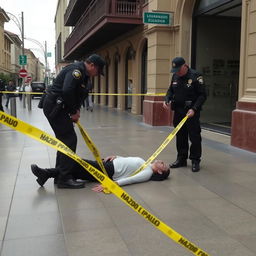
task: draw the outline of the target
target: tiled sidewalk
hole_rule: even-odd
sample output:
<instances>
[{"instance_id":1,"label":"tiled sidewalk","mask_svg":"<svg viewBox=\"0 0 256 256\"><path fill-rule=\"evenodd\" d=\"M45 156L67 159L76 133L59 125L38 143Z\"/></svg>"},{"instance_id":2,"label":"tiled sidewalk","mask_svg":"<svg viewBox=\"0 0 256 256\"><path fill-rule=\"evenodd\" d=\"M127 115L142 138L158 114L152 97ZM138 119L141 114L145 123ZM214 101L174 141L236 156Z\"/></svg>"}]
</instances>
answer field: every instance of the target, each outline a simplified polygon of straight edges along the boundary
<instances>
[{"instance_id":1,"label":"tiled sidewalk","mask_svg":"<svg viewBox=\"0 0 256 256\"><path fill-rule=\"evenodd\" d=\"M178 256L192 255L189 251L172 241L125 205L113 195L97 194L90 190L93 184L87 183L85 189L75 190L56 189L52 181L48 181L44 188L40 188L30 170L30 164L35 163L42 167L54 166L56 151L0 124L0 232L1 256L102 256L165 256L169 255ZM200 173L192 173L189 167L172 170L170 179L162 182L150 182L127 186L123 188L146 208L175 230L200 247L212 256L256 256L256 154L234 148L229 145L229 137L209 132L203 131L203 158ZM104 107L95 106L94 112L81 111L81 123L86 129L101 152L102 156L113 155L149 157L163 141L171 131L171 127L153 127L143 124L140 117ZM31 113L22 108L21 102L17 102L17 117L52 134L51 130L41 110L36 107L38 101L34 99ZM174 140L158 157L164 161L171 162L177 157ZM79 139L77 152L80 156L93 159L92 155L86 147L77 129Z\"/></svg>"}]
</instances>

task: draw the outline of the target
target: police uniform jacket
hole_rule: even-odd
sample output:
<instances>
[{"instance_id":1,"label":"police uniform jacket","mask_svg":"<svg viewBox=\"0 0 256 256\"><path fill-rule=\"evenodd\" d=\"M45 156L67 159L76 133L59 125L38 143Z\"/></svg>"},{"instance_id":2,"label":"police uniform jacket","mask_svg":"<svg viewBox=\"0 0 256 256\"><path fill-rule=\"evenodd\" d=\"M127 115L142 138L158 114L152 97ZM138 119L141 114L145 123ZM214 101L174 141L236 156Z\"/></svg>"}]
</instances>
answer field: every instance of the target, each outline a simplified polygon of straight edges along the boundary
<instances>
[{"instance_id":1,"label":"police uniform jacket","mask_svg":"<svg viewBox=\"0 0 256 256\"><path fill-rule=\"evenodd\" d=\"M88 90L87 86L89 79L89 75L83 62L78 62L67 66L61 70L50 89L47 91L51 94L52 93L62 98L64 102L64 106L67 111L71 114L75 114L80 108L83 101L88 95Z\"/></svg>"},{"instance_id":2,"label":"police uniform jacket","mask_svg":"<svg viewBox=\"0 0 256 256\"><path fill-rule=\"evenodd\" d=\"M174 73L172 78L171 83L165 97L165 102L168 103L171 101L171 106L174 111L180 108L191 108L195 111L201 110L202 106L206 99L206 93L202 75L195 70L189 68L187 74L181 77L175 74Z\"/></svg>"}]
</instances>

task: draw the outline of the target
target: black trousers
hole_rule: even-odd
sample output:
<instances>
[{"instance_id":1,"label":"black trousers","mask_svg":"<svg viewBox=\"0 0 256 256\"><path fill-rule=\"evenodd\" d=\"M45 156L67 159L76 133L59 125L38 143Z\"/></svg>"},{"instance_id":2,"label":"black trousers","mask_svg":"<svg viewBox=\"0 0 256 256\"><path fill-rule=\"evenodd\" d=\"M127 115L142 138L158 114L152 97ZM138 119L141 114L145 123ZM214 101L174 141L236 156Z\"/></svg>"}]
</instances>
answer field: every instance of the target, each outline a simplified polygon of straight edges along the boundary
<instances>
[{"instance_id":1,"label":"black trousers","mask_svg":"<svg viewBox=\"0 0 256 256\"><path fill-rule=\"evenodd\" d=\"M69 115L65 109L61 109L58 113L54 118L50 116L51 112L55 108L56 104L48 95L44 98L43 109L45 115L49 122L55 134L56 138L63 142L66 145L76 153L77 141L77 136L74 129L74 125ZM64 154L58 151L56 158L56 167L59 172L59 180L65 180L73 178L72 172L76 163L75 161Z\"/></svg>"},{"instance_id":2,"label":"black trousers","mask_svg":"<svg viewBox=\"0 0 256 256\"><path fill-rule=\"evenodd\" d=\"M2 101L2 94L0 92L0 110L3 111L5 110L3 110Z\"/></svg>"},{"instance_id":3,"label":"black trousers","mask_svg":"<svg viewBox=\"0 0 256 256\"><path fill-rule=\"evenodd\" d=\"M188 157L189 147L189 143L188 139L189 139L191 143L190 150L189 159L196 161L200 161L201 155L202 155L201 136L200 115L200 111L197 111L193 117L188 119L179 131L176 136L177 160L178 159L187 159ZM187 111L183 109L179 109L174 111L174 117L173 122L175 128L179 123L185 116L187 112Z\"/></svg>"},{"instance_id":4,"label":"black trousers","mask_svg":"<svg viewBox=\"0 0 256 256\"><path fill-rule=\"evenodd\" d=\"M85 170L82 166L77 163L74 165L73 176L75 179L79 179L91 181L97 181L90 173ZM109 178L112 179L114 172L114 168L113 161L106 161L108 162L103 162L103 164L107 173L108 173ZM87 162L94 167L103 172L99 165L96 161L84 159Z\"/></svg>"}]
</instances>

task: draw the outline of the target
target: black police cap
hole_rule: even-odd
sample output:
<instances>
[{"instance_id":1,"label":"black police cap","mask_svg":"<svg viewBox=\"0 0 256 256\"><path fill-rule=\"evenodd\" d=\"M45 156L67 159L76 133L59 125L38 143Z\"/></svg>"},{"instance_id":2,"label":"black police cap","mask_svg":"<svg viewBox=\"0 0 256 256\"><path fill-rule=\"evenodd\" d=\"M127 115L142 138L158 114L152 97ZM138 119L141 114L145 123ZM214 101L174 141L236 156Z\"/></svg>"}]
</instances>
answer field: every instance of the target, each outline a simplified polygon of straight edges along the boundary
<instances>
[{"instance_id":1,"label":"black police cap","mask_svg":"<svg viewBox=\"0 0 256 256\"><path fill-rule=\"evenodd\" d=\"M181 66L185 64L185 62L184 58L180 57L177 57L173 59L172 62L172 66L171 73L175 73L179 71L181 67Z\"/></svg>"},{"instance_id":2,"label":"black police cap","mask_svg":"<svg viewBox=\"0 0 256 256\"><path fill-rule=\"evenodd\" d=\"M94 64L94 65L98 67L99 71L100 74L103 75L104 75L104 70L103 70L106 63L104 59L98 55L97 54L93 54L89 56L86 61L87 61Z\"/></svg>"}]
</instances>

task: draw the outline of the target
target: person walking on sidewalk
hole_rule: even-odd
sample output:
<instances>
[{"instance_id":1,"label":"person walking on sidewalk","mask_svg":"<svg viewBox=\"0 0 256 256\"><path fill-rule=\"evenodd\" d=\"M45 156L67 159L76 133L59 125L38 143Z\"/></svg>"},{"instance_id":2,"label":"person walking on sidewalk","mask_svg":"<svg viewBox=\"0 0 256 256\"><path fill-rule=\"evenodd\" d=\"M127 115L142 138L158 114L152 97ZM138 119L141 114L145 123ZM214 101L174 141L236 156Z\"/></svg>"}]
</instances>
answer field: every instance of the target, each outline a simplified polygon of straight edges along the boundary
<instances>
[{"instance_id":1,"label":"person walking on sidewalk","mask_svg":"<svg viewBox=\"0 0 256 256\"><path fill-rule=\"evenodd\" d=\"M56 138L60 140L72 150L76 153L77 141L77 136L75 132L73 122L77 122L80 117L80 109L82 104L88 93L86 86L91 77L100 75L104 75L103 70L106 62L97 54L92 54L83 62L77 62L63 68L56 78L52 86L47 91L40 104L43 108L44 113L55 134ZM85 184L75 180L72 174L73 166L74 168L75 161L64 154L58 151L56 159L56 167L59 172L57 184L59 188L83 188Z\"/></svg>"},{"instance_id":2,"label":"person walking on sidewalk","mask_svg":"<svg viewBox=\"0 0 256 256\"><path fill-rule=\"evenodd\" d=\"M109 156L104 159L103 164L108 174L109 178L116 182L120 186L137 183L149 181L150 180L159 181L167 179L170 173L169 166L160 160L156 160L145 168L140 172L134 175L133 174L141 165L145 163L145 162L142 158L136 157ZM58 169L54 168L48 169L43 169L34 164L31 167L32 172L37 178L37 182L42 187L49 178L56 178L60 174ZM97 181L90 173L85 170L82 166L75 162L74 168L72 171L73 176L77 179L92 181ZM97 161L89 160L84 160L89 163L89 164L101 171L102 171ZM103 192L103 188L100 184L94 186L93 190L97 192Z\"/></svg>"},{"instance_id":3,"label":"person walking on sidewalk","mask_svg":"<svg viewBox=\"0 0 256 256\"><path fill-rule=\"evenodd\" d=\"M2 103L2 97L3 93L2 95L1 91L5 91L4 81L1 79L0 80L0 111L4 111Z\"/></svg>"},{"instance_id":4,"label":"person walking on sidewalk","mask_svg":"<svg viewBox=\"0 0 256 256\"><path fill-rule=\"evenodd\" d=\"M171 102L171 108L174 112L173 124L175 128L187 114L189 118L177 134L176 137L177 159L170 167L173 168L177 168L187 166L187 162L189 147L188 138L191 142L189 159L192 159L192 171L197 173L200 169L200 164L202 151L201 138L200 113L202 106L206 99L206 93L202 75L198 72L190 68L185 62L184 58L180 57L177 57L172 60L172 67L171 72L174 73L172 77L171 83L165 97L163 108L168 109Z\"/></svg>"},{"instance_id":5,"label":"person walking on sidewalk","mask_svg":"<svg viewBox=\"0 0 256 256\"><path fill-rule=\"evenodd\" d=\"M16 86L13 81L14 80L10 80L8 83L6 90L6 91L13 92L11 91L16 91ZM14 93L9 93L5 96L7 96L7 100L5 106L7 109L8 107L10 98L13 97L15 97Z\"/></svg>"}]
</instances>

